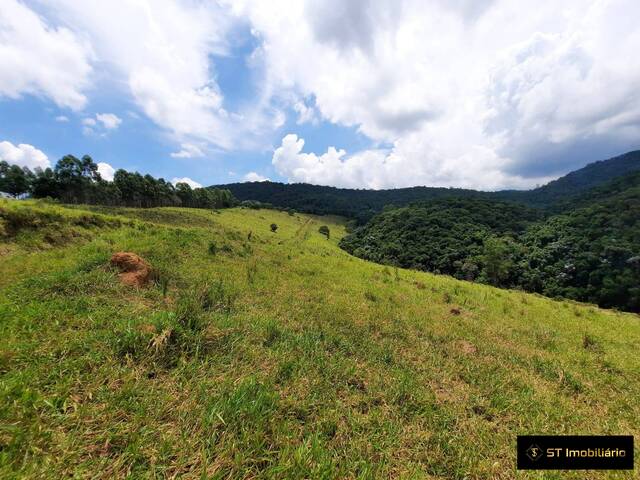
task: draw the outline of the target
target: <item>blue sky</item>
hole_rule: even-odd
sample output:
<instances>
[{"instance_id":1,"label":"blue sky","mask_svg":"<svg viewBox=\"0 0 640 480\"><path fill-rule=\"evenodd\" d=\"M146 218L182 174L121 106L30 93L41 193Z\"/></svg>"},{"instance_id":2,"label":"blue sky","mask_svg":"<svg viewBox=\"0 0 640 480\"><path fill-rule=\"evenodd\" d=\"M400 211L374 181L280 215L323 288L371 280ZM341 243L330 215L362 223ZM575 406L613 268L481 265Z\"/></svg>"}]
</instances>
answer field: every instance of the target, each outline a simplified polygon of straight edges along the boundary
<instances>
[{"instance_id":1,"label":"blue sky","mask_svg":"<svg viewBox=\"0 0 640 480\"><path fill-rule=\"evenodd\" d=\"M640 147L640 70L630 61L640 48L640 30L633 20L640 15L640 3L630 0L587 1L581 0L511 2L504 0L446 2L442 0L265 1L251 0L114 0L110 2L65 0L3 0L0 11L0 159L31 167L53 165L63 154L91 155L107 177L117 167L171 179L185 179L203 185L262 179L364 188L387 188L417 185L452 186L486 189L525 188L544 183L584 164Z\"/></svg>"}]
</instances>

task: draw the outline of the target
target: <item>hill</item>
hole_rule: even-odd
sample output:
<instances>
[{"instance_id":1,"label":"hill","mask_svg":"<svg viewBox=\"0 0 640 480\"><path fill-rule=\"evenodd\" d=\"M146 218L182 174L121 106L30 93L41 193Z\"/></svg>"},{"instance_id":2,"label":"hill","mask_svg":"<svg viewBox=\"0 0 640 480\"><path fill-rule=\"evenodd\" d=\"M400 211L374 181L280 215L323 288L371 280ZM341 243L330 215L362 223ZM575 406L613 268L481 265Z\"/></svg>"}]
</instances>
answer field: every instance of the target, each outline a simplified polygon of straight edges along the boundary
<instances>
[{"instance_id":1,"label":"hill","mask_svg":"<svg viewBox=\"0 0 640 480\"><path fill-rule=\"evenodd\" d=\"M445 478L460 479L513 478L516 434L640 434L640 323L637 316L457 280L427 273L386 267L354 258L337 247L345 229L341 219L236 208L218 212L181 208L146 209L93 207L68 208L41 202L0 202L0 379L0 478ZM109 259L117 251L136 252L153 268L153 283L139 289L123 285ZM592 470L588 478L622 478L620 474ZM330 227L330 240L317 232L321 224ZM565 472L562 478L584 478L584 472Z\"/></svg>"},{"instance_id":2,"label":"hill","mask_svg":"<svg viewBox=\"0 0 640 480\"><path fill-rule=\"evenodd\" d=\"M530 191L509 191L499 192L499 198L513 200L535 206L550 206L584 193L609 182L617 177L621 177L640 171L640 151L634 151L609 159L595 162L568 174L543 186Z\"/></svg>"},{"instance_id":3,"label":"hill","mask_svg":"<svg viewBox=\"0 0 640 480\"><path fill-rule=\"evenodd\" d=\"M266 181L262 182L249 182L228 184L221 187L208 187L229 190L239 201L256 201L272 205L281 208L290 208L301 212L319 215L338 215L357 220L360 223L364 223L386 206L397 205L403 205L421 200L455 197L479 197L484 193L471 190L449 188L417 187L383 190L348 189L299 183L287 184L275 182Z\"/></svg>"},{"instance_id":4,"label":"hill","mask_svg":"<svg viewBox=\"0 0 640 480\"><path fill-rule=\"evenodd\" d=\"M274 182L257 182L235 183L210 187L228 190L239 200L253 200L274 205L281 208L292 208L299 211L316 214L335 214L355 219L362 224L389 205L403 206L420 201L426 201L456 197L484 198L517 202L537 207L548 207L586 191L620 176L640 170L640 151L633 151L617 157L592 163L579 170L570 173L544 186L528 191L515 191L483 192L471 190L451 188L417 187L383 190L349 189L303 184L286 184Z\"/></svg>"},{"instance_id":5,"label":"hill","mask_svg":"<svg viewBox=\"0 0 640 480\"><path fill-rule=\"evenodd\" d=\"M554 208L558 212L545 215L518 204L476 199L451 199L419 203L395 209L387 209L343 239L340 246L359 257L381 263L450 274L462 279L473 280L509 288L520 288L554 297L558 296L595 303L603 307L615 307L640 313L640 172L630 174L558 203Z\"/></svg>"}]
</instances>

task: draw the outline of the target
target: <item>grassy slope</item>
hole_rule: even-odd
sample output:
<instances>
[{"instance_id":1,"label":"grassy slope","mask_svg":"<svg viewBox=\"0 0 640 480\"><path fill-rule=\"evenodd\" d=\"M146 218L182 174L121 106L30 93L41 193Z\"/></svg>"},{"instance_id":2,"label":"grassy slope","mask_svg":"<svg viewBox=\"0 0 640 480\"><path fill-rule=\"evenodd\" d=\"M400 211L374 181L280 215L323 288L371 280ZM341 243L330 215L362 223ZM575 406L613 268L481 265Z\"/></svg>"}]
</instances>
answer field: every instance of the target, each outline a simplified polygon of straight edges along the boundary
<instances>
[{"instance_id":1,"label":"grassy slope","mask_svg":"<svg viewBox=\"0 0 640 480\"><path fill-rule=\"evenodd\" d=\"M0 478L124 477L139 478L456 478L585 478L584 472L517 473L513 464L516 433L640 434L640 319L636 316L467 283L425 273L390 269L353 258L336 247L344 232L340 221L268 211L228 210L218 214L205 211L168 209L147 210L107 209L112 216L40 204L3 202L0 207L6 237L0 251ZM121 250L138 252L158 270L158 284L140 291L123 287L107 264L112 253ZM632 473L590 472L589 478L632 478ZM333 234L329 241L316 232L320 224L328 224ZM14 219L47 217L55 217L49 223ZM7 218L27 229L9 231ZM268 229L273 221L281 227L274 235ZM219 249L214 256L208 250L212 240Z\"/></svg>"}]
</instances>

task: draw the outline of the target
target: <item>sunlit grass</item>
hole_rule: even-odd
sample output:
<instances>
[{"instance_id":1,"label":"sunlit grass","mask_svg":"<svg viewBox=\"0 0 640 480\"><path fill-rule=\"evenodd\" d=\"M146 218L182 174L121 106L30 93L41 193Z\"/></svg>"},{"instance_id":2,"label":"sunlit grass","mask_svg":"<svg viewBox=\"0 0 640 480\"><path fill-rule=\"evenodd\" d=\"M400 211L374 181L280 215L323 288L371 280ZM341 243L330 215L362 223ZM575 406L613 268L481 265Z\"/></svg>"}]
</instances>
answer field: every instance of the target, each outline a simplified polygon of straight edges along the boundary
<instances>
[{"instance_id":1,"label":"sunlit grass","mask_svg":"<svg viewBox=\"0 0 640 480\"><path fill-rule=\"evenodd\" d=\"M294 215L268 210L110 209L72 209L40 202L2 202L0 218L28 218L20 228L4 229L0 252L0 478L8 478L346 478L585 478L584 472L518 473L515 469L516 434L640 434L640 320L637 316L454 280L447 277L375 265L349 256L336 246L345 228L340 219ZM140 291L121 285L108 260L115 251L133 251L147 260L156 271L154 284ZM589 472L588 478L633 478L633 473ZM319 225L329 225L330 240L318 232ZM63 242L46 235L56 230Z\"/></svg>"}]
</instances>

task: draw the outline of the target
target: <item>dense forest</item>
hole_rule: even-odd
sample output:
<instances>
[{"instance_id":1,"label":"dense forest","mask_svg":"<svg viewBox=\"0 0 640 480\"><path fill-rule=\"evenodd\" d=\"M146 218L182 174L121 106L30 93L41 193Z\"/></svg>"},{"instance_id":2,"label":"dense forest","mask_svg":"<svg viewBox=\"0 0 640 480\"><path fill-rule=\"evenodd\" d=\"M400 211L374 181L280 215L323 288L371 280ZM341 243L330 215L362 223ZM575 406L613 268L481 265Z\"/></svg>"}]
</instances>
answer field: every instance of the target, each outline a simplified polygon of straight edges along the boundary
<instances>
[{"instance_id":1,"label":"dense forest","mask_svg":"<svg viewBox=\"0 0 640 480\"><path fill-rule=\"evenodd\" d=\"M519 288L553 297L563 297L640 313L640 172L636 172L561 202L562 213L547 213L524 206L491 200L450 199L442 201L417 203L409 206L384 211L343 239L340 246L356 256L381 263L449 274L461 279L472 280L508 288Z\"/></svg>"},{"instance_id":2,"label":"dense forest","mask_svg":"<svg viewBox=\"0 0 640 480\"><path fill-rule=\"evenodd\" d=\"M57 199L65 203L139 207L180 206L196 208L226 208L238 203L229 190L222 189L202 188L193 189L186 183L171 184L163 179L156 179L149 175L142 175L136 172L131 173L121 169L115 172L113 181L107 181L101 178L97 165L90 156L86 155L79 159L71 155L66 155L58 161L55 168L37 169L33 172L27 168L9 164L4 161L0 162L0 190L15 196L28 194L36 198L50 198Z\"/></svg>"},{"instance_id":3,"label":"dense forest","mask_svg":"<svg viewBox=\"0 0 640 480\"><path fill-rule=\"evenodd\" d=\"M452 188L417 187L381 190L348 189L306 184L287 184L272 182L253 182L222 185L213 188L222 188L230 190L240 201L253 200L283 208L292 208L298 211L313 214L332 214L345 216L356 220L358 224L363 224L390 205L404 206L421 201L428 201L446 198L479 198L517 202L534 207L548 208L571 196L579 194L615 178L640 169L640 151L634 151L620 156L590 164L579 170L570 173L544 186L528 191L516 191L482 192L471 190Z\"/></svg>"}]
</instances>

